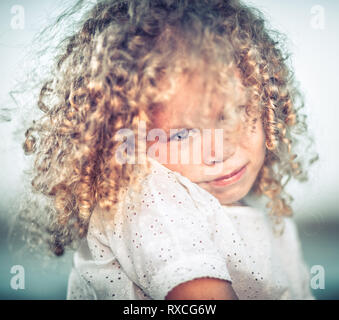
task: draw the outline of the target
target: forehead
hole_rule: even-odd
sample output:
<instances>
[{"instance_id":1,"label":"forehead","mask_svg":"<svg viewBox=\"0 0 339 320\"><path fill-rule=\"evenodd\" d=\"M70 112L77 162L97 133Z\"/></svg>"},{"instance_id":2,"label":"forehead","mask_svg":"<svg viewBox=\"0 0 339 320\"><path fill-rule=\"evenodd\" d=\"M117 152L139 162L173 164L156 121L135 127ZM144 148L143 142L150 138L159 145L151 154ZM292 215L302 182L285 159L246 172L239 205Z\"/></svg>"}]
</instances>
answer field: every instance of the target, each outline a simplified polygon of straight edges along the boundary
<instances>
[{"instance_id":1,"label":"forehead","mask_svg":"<svg viewBox=\"0 0 339 320\"><path fill-rule=\"evenodd\" d=\"M185 127L199 128L215 126L216 122L225 114L225 108L231 108L230 104L239 103L240 101L230 101L230 98L223 93L216 89L213 78L197 74L191 75L181 75L176 78L176 88L175 92L159 111L156 115L155 120L157 126L165 129ZM237 94L239 95L240 89L238 87ZM234 78L239 78L236 74Z\"/></svg>"}]
</instances>

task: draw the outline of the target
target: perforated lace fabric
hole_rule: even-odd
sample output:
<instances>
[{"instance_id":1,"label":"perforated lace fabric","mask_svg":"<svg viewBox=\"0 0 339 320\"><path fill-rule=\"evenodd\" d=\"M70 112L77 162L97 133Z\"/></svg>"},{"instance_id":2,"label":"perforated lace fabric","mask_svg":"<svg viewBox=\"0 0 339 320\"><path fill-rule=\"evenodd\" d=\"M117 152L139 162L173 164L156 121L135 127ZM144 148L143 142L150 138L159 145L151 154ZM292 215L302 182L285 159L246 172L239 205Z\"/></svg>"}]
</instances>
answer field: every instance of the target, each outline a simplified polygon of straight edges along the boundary
<instances>
[{"instance_id":1,"label":"perforated lace fabric","mask_svg":"<svg viewBox=\"0 0 339 320\"><path fill-rule=\"evenodd\" d=\"M274 236L271 223L264 212L251 206L222 206L214 196L179 173L167 168L153 159L149 158L152 165L151 173L141 182L142 188L140 193L135 193L128 189L125 190L125 195L111 221L103 220L99 210L95 211L91 218L87 236L74 254L73 265L68 282L67 299L101 299L133 300L164 299L169 291L181 283L198 278L207 277L222 279L230 282L239 299L314 299L309 288L309 271L303 260L296 226L291 218L285 218L285 231L281 237Z\"/></svg>"}]
</instances>

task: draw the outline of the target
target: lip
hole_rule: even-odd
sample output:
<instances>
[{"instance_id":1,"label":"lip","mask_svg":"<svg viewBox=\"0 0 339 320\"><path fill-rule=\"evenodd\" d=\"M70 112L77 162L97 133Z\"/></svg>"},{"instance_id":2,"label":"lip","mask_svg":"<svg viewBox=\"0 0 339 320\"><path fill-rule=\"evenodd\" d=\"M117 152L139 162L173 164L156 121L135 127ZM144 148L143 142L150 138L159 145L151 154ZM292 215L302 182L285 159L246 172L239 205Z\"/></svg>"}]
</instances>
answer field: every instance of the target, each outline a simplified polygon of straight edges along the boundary
<instances>
[{"instance_id":1,"label":"lip","mask_svg":"<svg viewBox=\"0 0 339 320\"><path fill-rule=\"evenodd\" d=\"M232 184L240 180L241 178L244 174L246 170L247 166L247 164L232 172L231 174L223 176L217 179L210 181L209 183L215 186L224 186Z\"/></svg>"}]
</instances>

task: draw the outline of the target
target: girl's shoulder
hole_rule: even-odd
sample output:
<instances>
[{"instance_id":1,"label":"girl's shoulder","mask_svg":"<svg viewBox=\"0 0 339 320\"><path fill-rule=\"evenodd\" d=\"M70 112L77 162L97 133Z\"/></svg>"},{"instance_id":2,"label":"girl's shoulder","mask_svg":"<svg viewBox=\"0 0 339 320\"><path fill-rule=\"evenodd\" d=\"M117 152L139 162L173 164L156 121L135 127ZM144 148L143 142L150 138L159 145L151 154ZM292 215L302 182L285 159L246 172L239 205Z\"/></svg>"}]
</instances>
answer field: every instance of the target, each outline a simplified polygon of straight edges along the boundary
<instances>
[{"instance_id":1,"label":"girl's shoulder","mask_svg":"<svg viewBox=\"0 0 339 320\"><path fill-rule=\"evenodd\" d=\"M211 205L220 206L219 202L209 193L179 173L168 168L156 160L151 158L147 158L151 165L149 174L139 183L141 187L137 193L132 190L134 189L126 189L126 195L124 199L125 204L129 202L133 202L134 207L142 205L150 208L155 206L164 205L172 209L176 208L182 212L186 209L190 209L190 213L198 212L202 211L207 216L210 212Z\"/></svg>"},{"instance_id":2,"label":"girl's shoulder","mask_svg":"<svg viewBox=\"0 0 339 320\"><path fill-rule=\"evenodd\" d=\"M216 207L220 209L221 205L217 199L207 191L202 188L198 185L176 171L173 171L154 159L148 158L152 168L151 172L146 181L145 187L160 191L157 193L162 192L170 198L178 200L177 203L179 204L179 198L184 199L186 203L189 202L195 205L198 209L202 209L207 214L212 211L210 209Z\"/></svg>"},{"instance_id":3,"label":"girl's shoulder","mask_svg":"<svg viewBox=\"0 0 339 320\"><path fill-rule=\"evenodd\" d=\"M220 206L218 200L179 173L169 169L154 159L147 157L150 164L150 169L149 173L138 181L138 187L131 185L121 190L118 203L114 210L108 212L99 208L95 209L91 218L90 225L92 231L97 230L101 230L99 236L104 237L108 234L113 235L117 234L117 230L125 228L135 228L131 225L138 225L138 228L147 224L152 225L151 221L162 223L164 228L170 229L175 225L174 221L180 221L182 225L187 224L195 226L195 221L201 221L201 224L208 225L215 212L212 208Z\"/></svg>"}]
</instances>

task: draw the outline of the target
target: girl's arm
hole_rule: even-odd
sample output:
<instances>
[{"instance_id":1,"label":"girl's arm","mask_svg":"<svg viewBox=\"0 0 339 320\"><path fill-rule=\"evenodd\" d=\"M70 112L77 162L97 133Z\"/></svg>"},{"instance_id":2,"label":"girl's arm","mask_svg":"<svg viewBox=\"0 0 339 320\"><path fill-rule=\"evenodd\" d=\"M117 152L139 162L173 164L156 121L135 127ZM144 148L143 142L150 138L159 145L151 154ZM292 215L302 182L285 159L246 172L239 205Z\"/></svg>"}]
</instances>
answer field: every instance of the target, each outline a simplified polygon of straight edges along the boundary
<instances>
[{"instance_id":1,"label":"girl's arm","mask_svg":"<svg viewBox=\"0 0 339 320\"><path fill-rule=\"evenodd\" d=\"M231 283L225 280L214 278L201 278L188 281L183 283L177 286L168 293L165 299L168 300L238 300L238 298L232 287Z\"/></svg>"}]
</instances>

